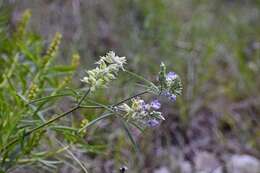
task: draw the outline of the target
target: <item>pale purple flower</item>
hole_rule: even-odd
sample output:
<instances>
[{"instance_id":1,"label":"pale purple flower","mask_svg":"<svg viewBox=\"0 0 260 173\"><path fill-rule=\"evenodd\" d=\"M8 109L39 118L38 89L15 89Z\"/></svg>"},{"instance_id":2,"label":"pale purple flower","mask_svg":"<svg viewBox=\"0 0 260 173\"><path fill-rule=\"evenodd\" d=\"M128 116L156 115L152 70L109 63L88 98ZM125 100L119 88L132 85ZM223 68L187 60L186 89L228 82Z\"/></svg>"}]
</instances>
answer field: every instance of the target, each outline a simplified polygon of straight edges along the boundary
<instances>
[{"instance_id":1,"label":"pale purple flower","mask_svg":"<svg viewBox=\"0 0 260 173\"><path fill-rule=\"evenodd\" d=\"M153 100L150 105L151 105L151 107L155 110L157 110L161 108L161 103L156 99L157 100Z\"/></svg>"},{"instance_id":2,"label":"pale purple flower","mask_svg":"<svg viewBox=\"0 0 260 173\"><path fill-rule=\"evenodd\" d=\"M166 76L166 80L169 81L171 81L177 78L177 74L174 72L169 72Z\"/></svg>"},{"instance_id":3,"label":"pale purple flower","mask_svg":"<svg viewBox=\"0 0 260 173\"><path fill-rule=\"evenodd\" d=\"M176 95L173 94L169 97L168 98L172 101L176 101Z\"/></svg>"},{"instance_id":4,"label":"pale purple flower","mask_svg":"<svg viewBox=\"0 0 260 173\"><path fill-rule=\"evenodd\" d=\"M148 120L147 123L148 126L154 128L152 127L156 127L160 124L159 121L158 121L154 119L150 120Z\"/></svg>"},{"instance_id":5,"label":"pale purple flower","mask_svg":"<svg viewBox=\"0 0 260 173\"><path fill-rule=\"evenodd\" d=\"M144 100L140 100L141 109L145 111L149 109L149 105L144 102Z\"/></svg>"},{"instance_id":6,"label":"pale purple flower","mask_svg":"<svg viewBox=\"0 0 260 173\"><path fill-rule=\"evenodd\" d=\"M170 97L171 95L171 93L167 91L168 92L163 92L163 95L167 97Z\"/></svg>"},{"instance_id":7,"label":"pale purple flower","mask_svg":"<svg viewBox=\"0 0 260 173\"><path fill-rule=\"evenodd\" d=\"M168 98L168 99L172 101L176 101L176 95L171 93L168 91L162 94Z\"/></svg>"},{"instance_id":8,"label":"pale purple flower","mask_svg":"<svg viewBox=\"0 0 260 173\"><path fill-rule=\"evenodd\" d=\"M146 104L142 104L141 106L141 110L146 111L149 109L150 105Z\"/></svg>"}]
</instances>

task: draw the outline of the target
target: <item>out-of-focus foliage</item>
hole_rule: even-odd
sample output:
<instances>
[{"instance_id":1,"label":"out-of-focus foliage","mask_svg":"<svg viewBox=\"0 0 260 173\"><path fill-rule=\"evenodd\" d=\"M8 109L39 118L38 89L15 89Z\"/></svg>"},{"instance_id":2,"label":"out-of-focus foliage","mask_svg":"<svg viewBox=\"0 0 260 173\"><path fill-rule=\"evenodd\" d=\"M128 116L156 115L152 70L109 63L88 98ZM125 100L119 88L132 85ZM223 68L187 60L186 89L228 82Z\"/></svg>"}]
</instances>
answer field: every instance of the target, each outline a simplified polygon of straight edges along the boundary
<instances>
[{"instance_id":1,"label":"out-of-focus foliage","mask_svg":"<svg viewBox=\"0 0 260 173\"><path fill-rule=\"evenodd\" d=\"M72 63L68 65L52 65L58 52L61 37L61 33L56 33L46 51L42 40L39 36L31 32L27 32L27 27L30 20L31 14L30 10L25 11L13 32L8 32L6 21L10 19L5 16L9 14L7 10L1 10L1 22L0 57L0 69L1 73L0 80L0 142L1 154L0 163L2 171L24 163L32 164L36 163L42 164L48 167L53 164L43 159L60 152L59 150L46 153L34 150L43 139L51 142L51 139L47 139L42 136L47 131L41 130L18 141L18 144L12 143L13 140L24 135L28 130L38 126L46 121L46 113L53 109L55 105L53 101L44 101L39 105L32 105L28 103L37 98L46 96L53 96L64 93L64 89L70 82L72 76L78 65L75 61L79 61L77 53L73 56ZM8 150L1 150L10 144Z\"/></svg>"}]
</instances>

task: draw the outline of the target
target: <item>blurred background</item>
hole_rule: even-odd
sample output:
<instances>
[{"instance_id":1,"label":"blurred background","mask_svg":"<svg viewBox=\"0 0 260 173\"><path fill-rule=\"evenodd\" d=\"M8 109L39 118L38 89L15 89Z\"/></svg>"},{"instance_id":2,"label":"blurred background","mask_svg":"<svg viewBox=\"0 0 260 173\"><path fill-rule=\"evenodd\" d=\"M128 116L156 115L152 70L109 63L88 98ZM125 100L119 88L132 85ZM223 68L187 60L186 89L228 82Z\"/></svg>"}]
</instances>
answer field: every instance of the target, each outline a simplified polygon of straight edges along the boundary
<instances>
[{"instance_id":1,"label":"blurred background","mask_svg":"<svg viewBox=\"0 0 260 173\"><path fill-rule=\"evenodd\" d=\"M154 81L161 61L166 63L168 70L177 72L182 78L184 88L183 95L179 97L176 103L170 103L164 99L162 110L167 120L160 127L147 130L141 134L133 129L136 140L140 148L140 154L138 158L129 141L114 122L104 122L91 132L88 140L97 142L97 151L82 155L75 148L74 154L89 167L90 172L97 173L104 173L119 172L120 167L128 167L127 172L152 173L260 173L260 167L260 61L260 0L128 0L43 0L39 1L27 0L10 0L11 19L10 24L11 28L15 26L23 11L30 8L32 15L29 30L41 35L46 44L50 42L56 32L61 32L63 36L58 62L68 63L70 54L76 51L81 55L80 69L75 77L75 85L78 85L78 80L84 73L84 69L92 67L92 63L111 49L121 56L126 56L128 60L128 68ZM117 83L124 86L117 91L112 87L106 90L107 98L98 98L105 100L118 100L134 93L137 89L124 77ZM78 172L74 169L62 164L56 172ZM29 168L24 168L24 172L45 172ZM96 136L91 138L91 133Z\"/></svg>"}]
</instances>

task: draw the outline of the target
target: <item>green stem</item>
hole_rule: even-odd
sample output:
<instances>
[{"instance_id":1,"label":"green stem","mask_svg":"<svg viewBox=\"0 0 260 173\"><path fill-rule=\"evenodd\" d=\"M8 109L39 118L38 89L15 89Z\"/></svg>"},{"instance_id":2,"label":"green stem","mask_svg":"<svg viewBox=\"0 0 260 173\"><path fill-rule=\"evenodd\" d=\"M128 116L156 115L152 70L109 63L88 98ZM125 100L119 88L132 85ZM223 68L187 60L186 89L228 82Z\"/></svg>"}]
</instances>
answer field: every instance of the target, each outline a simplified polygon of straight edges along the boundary
<instances>
[{"instance_id":1,"label":"green stem","mask_svg":"<svg viewBox=\"0 0 260 173\"><path fill-rule=\"evenodd\" d=\"M78 109L79 109L79 106L78 105L74 107L66 112L65 112L58 116L53 118L45 123L39 126L38 126L31 130L25 133L22 137L23 138L28 136L34 132L39 130L45 127L59 119L69 114ZM7 149L20 140L21 137L19 137L15 139L10 142L4 147L1 149L1 153L5 150Z\"/></svg>"},{"instance_id":2,"label":"green stem","mask_svg":"<svg viewBox=\"0 0 260 173\"><path fill-rule=\"evenodd\" d=\"M58 95L54 95L41 98L32 100L31 101L27 103L27 105L42 101L48 100L53 98L65 96L71 96L71 94L56 94Z\"/></svg>"},{"instance_id":3,"label":"green stem","mask_svg":"<svg viewBox=\"0 0 260 173\"><path fill-rule=\"evenodd\" d=\"M88 99L86 101L96 105L107 110L111 112L115 112L114 111L110 106L107 106L101 103L99 103L95 101Z\"/></svg>"},{"instance_id":4,"label":"green stem","mask_svg":"<svg viewBox=\"0 0 260 173\"><path fill-rule=\"evenodd\" d=\"M89 106L81 105L80 108L93 109L100 109L105 107L102 106Z\"/></svg>"},{"instance_id":5,"label":"green stem","mask_svg":"<svg viewBox=\"0 0 260 173\"><path fill-rule=\"evenodd\" d=\"M126 70L125 71L125 72L134 77L140 80L145 82L150 85L154 87L156 87L152 82L137 74L133 72Z\"/></svg>"},{"instance_id":6,"label":"green stem","mask_svg":"<svg viewBox=\"0 0 260 173\"><path fill-rule=\"evenodd\" d=\"M141 92L132 96L125 99L117 103L112 105L112 107L115 107L127 101L142 95L150 92L146 91L142 91L144 92Z\"/></svg>"},{"instance_id":7,"label":"green stem","mask_svg":"<svg viewBox=\"0 0 260 173\"><path fill-rule=\"evenodd\" d=\"M78 103L77 105L80 106L81 104L85 99L90 92L90 87L85 93Z\"/></svg>"}]
</instances>

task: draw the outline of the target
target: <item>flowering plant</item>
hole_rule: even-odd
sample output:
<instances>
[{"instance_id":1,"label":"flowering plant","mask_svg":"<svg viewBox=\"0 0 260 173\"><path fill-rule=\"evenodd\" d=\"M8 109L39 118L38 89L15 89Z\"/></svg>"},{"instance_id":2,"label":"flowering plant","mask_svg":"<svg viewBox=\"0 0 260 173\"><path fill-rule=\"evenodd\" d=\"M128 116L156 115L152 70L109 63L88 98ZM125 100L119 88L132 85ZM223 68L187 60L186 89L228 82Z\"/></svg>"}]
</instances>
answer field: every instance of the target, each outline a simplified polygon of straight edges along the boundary
<instances>
[{"instance_id":1,"label":"flowering plant","mask_svg":"<svg viewBox=\"0 0 260 173\"><path fill-rule=\"evenodd\" d=\"M173 101L180 95L182 90L180 78L176 73L171 72L167 73L165 65L162 62L157 82L152 82L126 68L126 58L118 56L112 51L103 56L95 63L97 67L86 71L86 75L80 80L84 86L83 88L75 89L69 85L74 72L79 64L80 58L77 53L73 53L71 64L67 65L55 65L53 60L58 53L59 46L62 37L60 33L56 34L47 49L46 53L41 53L42 47L41 41L32 36L27 35L25 28L30 16L30 12L26 11L16 33L11 37L7 37L2 41L11 48L0 54L3 59L1 66L3 70L3 74L0 79L0 147L0 172L7 172L18 165L29 164L39 164L49 168L55 168L60 161L47 160L66 151L76 163L78 163L84 172L88 172L85 166L68 150L72 145L76 147L81 146L87 148L86 143L83 137L87 136L87 129L99 121L112 116L119 119L130 140L137 149L136 144L129 128L130 125L142 130L146 128L152 128L157 127L165 118L160 111L162 104L158 101L162 97L166 97ZM102 104L93 97L98 89L103 89L109 87L112 80L117 80L120 72L126 73L131 76L141 81L144 90L115 103ZM68 121L62 121L72 114L79 114L89 110L94 110L102 114L91 119L86 116L77 124L79 117L75 118L76 123ZM58 102L62 99L67 104L72 104L71 108L61 112L64 107L60 108ZM146 94L150 94L155 99L146 101L141 97ZM53 150L45 147L51 144L51 148L56 145L61 146Z\"/></svg>"},{"instance_id":2,"label":"flowering plant","mask_svg":"<svg viewBox=\"0 0 260 173\"><path fill-rule=\"evenodd\" d=\"M106 56L102 56L99 61L96 62L97 66L98 65L95 69L91 70L89 70L86 72L88 76L84 77L81 81L89 85L91 91L95 91L97 88L101 87L105 87L111 80L116 79L117 74L120 69L124 70L124 67L123 67L126 62L126 58L124 57L120 57L116 56L114 52L110 51L111 52L108 52Z\"/></svg>"},{"instance_id":3,"label":"flowering plant","mask_svg":"<svg viewBox=\"0 0 260 173\"><path fill-rule=\"evenodd\" d=\"M175 102L177 95L181 95L182 87L180 77L174 72L170 72L166 74L166 68L164 64L165 63L161 63L161 69L158 76L158 80L157 85L132 72L126 70L124 66L126 63L126 58L122 57L116 56L114 52L110 51L106 55L101 57L99 61L95 64L99 65L95 69L86 71L87 75L81 81L85 83L90 87L89 91L91 92L95 91L98 87L106 87L111 80L115 79L120 69L125 72L146 82L144 86L147 90L142 92L111 106L102 106L109 111L119 115L127 122L132 124L140 129L144 129L146 127L155 127L159 125L160 121L165 120L160 111L158 111L161 107L161 103L156 99L147 104L144 100L139 97L142 95L148 93L152 94L156 96L165 96L171 100ZM131 104L124 103L131 99ZM85 128L83 126L81 130ZM85 126L88 126L87 123Z\"/></svg>"}]
</instances>

